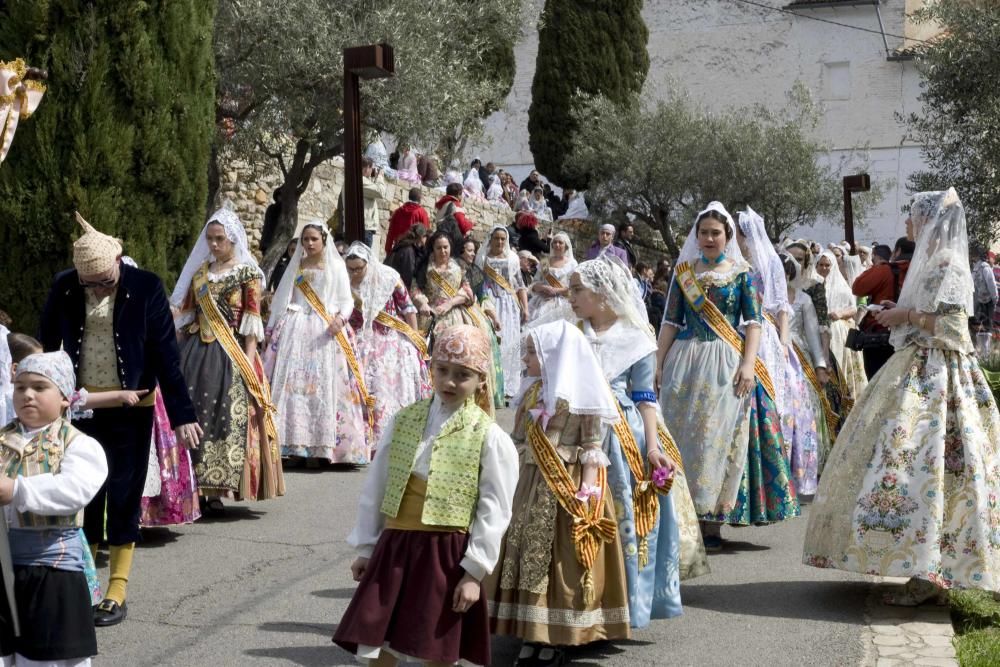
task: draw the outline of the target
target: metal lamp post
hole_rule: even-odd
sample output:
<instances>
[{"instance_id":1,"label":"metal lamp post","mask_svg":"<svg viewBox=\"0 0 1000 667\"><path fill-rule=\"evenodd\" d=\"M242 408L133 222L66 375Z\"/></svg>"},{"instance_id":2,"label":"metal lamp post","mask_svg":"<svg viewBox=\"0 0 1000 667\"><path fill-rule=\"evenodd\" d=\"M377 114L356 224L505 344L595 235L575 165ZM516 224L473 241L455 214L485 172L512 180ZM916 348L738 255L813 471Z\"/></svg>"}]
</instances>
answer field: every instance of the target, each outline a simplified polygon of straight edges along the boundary
<instances>
[{"instance_id":1,"label":"metal lamp post","mask_svg":"<svg viewBox=\"0 0 1000 667\"><path fill-rule=\"evenodd\" d=\"M857 175L844 176L843 181L845 229L845 240L850 244L852 256L858 253L855 245L854 228L854 220L852 198L852 193L857 192L866 192L871 189L869 174L855 174Z\"/></svg>"}]
</instances>

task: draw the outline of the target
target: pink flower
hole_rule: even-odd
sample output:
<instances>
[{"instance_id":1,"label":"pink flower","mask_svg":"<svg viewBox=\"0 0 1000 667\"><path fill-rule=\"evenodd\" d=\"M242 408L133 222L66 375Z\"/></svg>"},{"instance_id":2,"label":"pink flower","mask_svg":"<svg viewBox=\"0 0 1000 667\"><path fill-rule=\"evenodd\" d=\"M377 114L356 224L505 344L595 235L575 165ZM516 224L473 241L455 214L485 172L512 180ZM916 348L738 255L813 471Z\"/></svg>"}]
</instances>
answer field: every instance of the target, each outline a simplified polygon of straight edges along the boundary
<instances>
[{"instance_id":1,"label":"pink flower","mask_svg":"<svg viewBox=\"0 0 1000 667\"><path fill-rule=\"evenodd\" d=\"M651 480L656 487L663 487L669 479L673 478L673 471L665 467L658 467L653 470L651 477Z\"/></svg>"}]
</instances>

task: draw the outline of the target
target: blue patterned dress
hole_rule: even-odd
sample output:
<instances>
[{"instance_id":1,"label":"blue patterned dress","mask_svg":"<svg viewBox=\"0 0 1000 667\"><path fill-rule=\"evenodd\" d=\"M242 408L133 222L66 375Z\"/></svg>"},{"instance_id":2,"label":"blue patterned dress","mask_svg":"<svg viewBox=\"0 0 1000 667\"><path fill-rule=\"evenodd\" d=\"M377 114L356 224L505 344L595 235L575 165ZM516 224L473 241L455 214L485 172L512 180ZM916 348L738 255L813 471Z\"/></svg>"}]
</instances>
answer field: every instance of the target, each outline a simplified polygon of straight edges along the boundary
<instances>
[{"instance_id":1,"label":"blue patterned dress","mask_svg":"<svg viewBox=\"0 0 1000 667\"><path fill-rule=\"evenodd\" d=\"M748 397L737 398L732 384L742 357L730 344L719 338L686 301L676 280L668 297L663 323L680 329L664 361L660 399L664 419L681 452L697 514L702 521L740 525L765 524L800 515L800 510L784 451L780 419L772 399L758 380ZM739 263L726 272L708 271L696 276L701 288L732 325L762 321L761 305L757 285L746 263Z\"/></svg>"}]
</instances>

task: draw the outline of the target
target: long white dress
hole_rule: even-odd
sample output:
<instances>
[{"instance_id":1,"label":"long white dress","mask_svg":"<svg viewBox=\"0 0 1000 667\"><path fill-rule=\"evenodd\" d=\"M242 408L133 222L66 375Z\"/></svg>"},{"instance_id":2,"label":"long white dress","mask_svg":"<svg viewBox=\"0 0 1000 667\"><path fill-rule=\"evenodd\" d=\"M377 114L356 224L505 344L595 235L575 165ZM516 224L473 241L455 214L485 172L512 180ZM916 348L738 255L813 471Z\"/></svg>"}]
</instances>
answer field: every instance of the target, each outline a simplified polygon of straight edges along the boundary
<instances>
[{"instance_id":1,"label":"long white dress","mask_svg":"<svg viewBox=\"0 0 1000 667\"><path fill-rule=\"evenodd\" d=\"M283 455L326 459L334 463L367 464L370 459L370 445L364 411L356 380L338 343L327 331L327 325L308 303L300 290L293 289L288 307L275 326L265 353L265 367L272 382L272 400L277 410L276 425ZM331 273L322 269L312 268L301 271L318 294L324 293L325 283ZM347 284L346 269L342 278ZM345 333L350 333L350 327L345 327Z\"/></svg>"},{"instance_id":2,"label":"long white dress","mask_svg":"<svg viewBox=\"0 0 1000 667\"><path fill-rule=\"evenodd\" d=\"M532 318L525 326L529 328L561 319L574 322L576 318L566 296L545 296L532 290L529 297L529 312ZM569 259L560 267L553 267L547 264L539 273L534 284L551 286L545 275L550 274L565 287L569 286L570 278L578 263Z\"/></svg>"},{"instance_id":3,"label":"long white dress","mask_svg":"<svg viewBox=\"0 0 1000 667\"><path fill-rule=\"evenodd\" d=\"M511 397L518 395L520 384L522 363L521 358L521 310L517 297L504 289L487 275L483 285L496 306L497 316L501 323L500 338L501 358L505 395ZM507 258L486 256L485 260L491 269L501 275L516 292L526 288L516 263L511 263Z\"/></svg>"},{"instance_id":4,"label":"long white dress","mask_svg":"<svg viewBox=\"0 0 1000 667\"><path fill-rule=\"evenodd\" d=\"M882 576L916 577L946 588L967 587L996 591L1000 584L1000 414L973 351L964 307L942 303L938 308L934 332L915 331L871 380L847 419L830 456L809 521L804 550L805 564ZM941 277L930 271L926 285L917 285L918 290L934 295Z\"/></svg>"}]
</instances>

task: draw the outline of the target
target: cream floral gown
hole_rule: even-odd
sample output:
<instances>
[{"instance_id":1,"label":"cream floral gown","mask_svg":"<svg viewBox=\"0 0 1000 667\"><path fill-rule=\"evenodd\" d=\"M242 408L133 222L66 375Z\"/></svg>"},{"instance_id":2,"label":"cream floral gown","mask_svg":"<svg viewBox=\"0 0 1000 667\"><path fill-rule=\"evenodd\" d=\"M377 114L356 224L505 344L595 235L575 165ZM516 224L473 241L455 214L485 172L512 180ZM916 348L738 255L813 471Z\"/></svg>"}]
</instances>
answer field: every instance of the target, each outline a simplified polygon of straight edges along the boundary
<instances>
[{"instance_id":1,"label":"cream floral gown","mask_svg":"<svg viewBox=\"0 0 1000 667\"><path fill-rule=\"evenodd\" d=\"M974 354L963 307L944 304L938 308L934 333L916 330L873 378L846 421L828 459L810 517L804 551L805 564L882 576L915 577L948 588L976 588L996 591L1000 583L1000 475L1000 415ZM931 292L938 288L933 271L919 290Z\"/></svg>"}]
</instances>

